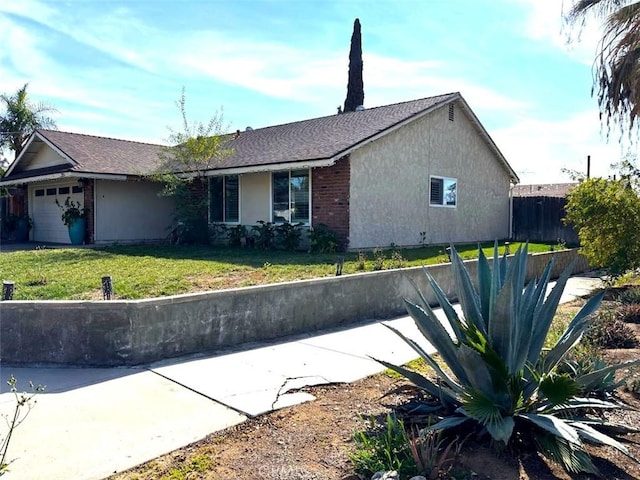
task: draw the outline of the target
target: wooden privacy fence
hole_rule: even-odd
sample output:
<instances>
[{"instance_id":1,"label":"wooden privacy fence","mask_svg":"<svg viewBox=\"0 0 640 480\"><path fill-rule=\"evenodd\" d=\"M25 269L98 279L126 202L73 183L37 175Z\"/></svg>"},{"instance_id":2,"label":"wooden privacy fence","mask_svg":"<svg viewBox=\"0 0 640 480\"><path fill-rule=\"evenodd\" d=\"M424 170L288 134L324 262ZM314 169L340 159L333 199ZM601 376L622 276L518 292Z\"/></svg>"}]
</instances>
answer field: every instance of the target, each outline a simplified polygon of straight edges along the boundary
<instances>
[{"instance_id":1,"label":"wooden privacy fence","mask_svg":"<svg viewBox=\"0 0 640 480\"><path fill-rule=\"evenodd\" d=\"M562 221L566 214L564 209L567 200L563 197L536 196L538 197L513 197L513 218L514 240L520 241L543 242L561 242L571 246L579 245L579 240L576 230L570 225L566 227Z\"/></svg>"}]
</instances>

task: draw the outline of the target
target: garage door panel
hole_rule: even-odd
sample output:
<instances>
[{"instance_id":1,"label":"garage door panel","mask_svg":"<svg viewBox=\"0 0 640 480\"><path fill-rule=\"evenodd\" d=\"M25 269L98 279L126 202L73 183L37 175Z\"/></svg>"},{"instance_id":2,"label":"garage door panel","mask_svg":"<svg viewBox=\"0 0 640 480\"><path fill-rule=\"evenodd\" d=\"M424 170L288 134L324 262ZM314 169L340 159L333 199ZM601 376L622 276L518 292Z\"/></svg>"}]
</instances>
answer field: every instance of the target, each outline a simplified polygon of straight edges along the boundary
<instances>
[{"instance_id":1,"label":"garage door panel","mask_svg":"<svg viewBox=\"0 0 640 480\"><path fill-rule=\"evenodd\" d=\"M61 243L70 243L67 227L63 223L61 218L62 210L56 203L56 199L62 206L68 197L83 206L84 196L80 187L76 183L66 184L54 184L39 186L34 186L30 188L30 210L33 221L32 239L35 241Z\"/></svg>"}]
</instances>

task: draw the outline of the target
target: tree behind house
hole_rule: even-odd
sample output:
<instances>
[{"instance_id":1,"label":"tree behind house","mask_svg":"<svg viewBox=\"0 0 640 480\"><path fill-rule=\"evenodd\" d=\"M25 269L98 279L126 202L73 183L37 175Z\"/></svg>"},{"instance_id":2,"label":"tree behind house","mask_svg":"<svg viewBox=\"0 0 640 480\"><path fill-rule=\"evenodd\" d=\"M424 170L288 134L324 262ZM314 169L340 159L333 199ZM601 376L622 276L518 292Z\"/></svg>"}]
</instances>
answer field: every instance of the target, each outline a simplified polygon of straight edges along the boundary
<instances>
[{"instance_id":1,"label":"tree behind house","mask_svg":"<svg viewBox=\"0 0 640 480\"><path fill-rule=\"evenodd\" d=\"M0 149L7 147L14 152L16 158L20 153L27 139L38 128L56 129L55 121L47 115L56 111L55 108L41 102L37 103L31 102L28 97L27 90L28 84L26 84L11 95L4 94L0 95Z\"/></svg>"},{"instance_id":2,"label":"tree behind house","mask_svg":"<svg viewBox=\"0 0 640 480\"><path fill-rule=\"evenodd\" d=\"M361 25L357 17L354 22L354 26L351 43L349 58L349 67L348 80L347 95L344 106L344 112L350 112L355 111L357 107L364 104L363 69L361 37Z\"/></svg>"}]
</instances>

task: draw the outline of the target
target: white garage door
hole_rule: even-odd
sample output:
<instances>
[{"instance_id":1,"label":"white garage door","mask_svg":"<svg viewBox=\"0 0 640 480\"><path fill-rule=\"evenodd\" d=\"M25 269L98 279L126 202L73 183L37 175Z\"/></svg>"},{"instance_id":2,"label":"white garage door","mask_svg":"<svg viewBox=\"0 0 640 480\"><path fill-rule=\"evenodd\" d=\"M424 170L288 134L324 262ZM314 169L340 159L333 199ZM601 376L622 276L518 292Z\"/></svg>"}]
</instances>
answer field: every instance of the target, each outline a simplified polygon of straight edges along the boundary
<instances>
[{"instance_id":1,"label":"white garage door","mask_svg":"<svg viewBox=\"0 0 640 480\"><path fill-rule=\"evenodd\" d=\"M76 182L63 184L51 184L44 186L34 186L30 187L30 212L33 220L32 241L63 243L70 243L67 227L63 223L61 218L62 210L56 203L56 199L62 206L67 198L80 203L81 207L84 206L84 199L82 187Z\"/></svg>"}]
</instances>

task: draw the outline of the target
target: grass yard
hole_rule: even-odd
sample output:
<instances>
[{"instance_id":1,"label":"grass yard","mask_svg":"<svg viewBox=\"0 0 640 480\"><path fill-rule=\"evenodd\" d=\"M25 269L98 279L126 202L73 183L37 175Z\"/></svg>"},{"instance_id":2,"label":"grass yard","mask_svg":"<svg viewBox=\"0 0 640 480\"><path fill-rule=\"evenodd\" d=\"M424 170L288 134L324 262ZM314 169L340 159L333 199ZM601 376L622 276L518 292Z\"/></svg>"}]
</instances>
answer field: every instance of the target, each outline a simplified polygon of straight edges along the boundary
<instances>
[{"instance_id":1,"label":"grass yard","mask_svg":"<svg viewBox=\"0 0 640 480\"><path fill-rule=\"evenodd\" d=\"M111 275L116 297L120 299L137 299L322 277L335 275L337 258L344 257L343 275L367 271L434 264L448 261L444 247L435 246L411 249L392 249L363 252L323 254L202 246L118 246L99 248L38 249L30 251L0 253L0 274L3 280L15 281L14 300L46 299L50 300L75 299L102 299L101 277ZM456 246L463 258L476 258L477 244ZM551 250L549 245L529 244L529 252L545 252ZM483 245L488 256L492 256L493 243ZM512 252L521 244L511 243ZM501 243L500 250L502 254L504 248Z\"/></svg>"}]
</instances>

